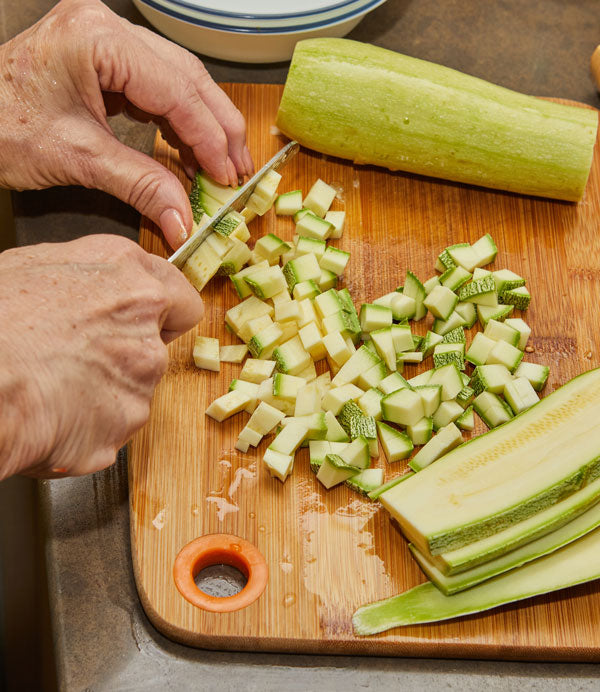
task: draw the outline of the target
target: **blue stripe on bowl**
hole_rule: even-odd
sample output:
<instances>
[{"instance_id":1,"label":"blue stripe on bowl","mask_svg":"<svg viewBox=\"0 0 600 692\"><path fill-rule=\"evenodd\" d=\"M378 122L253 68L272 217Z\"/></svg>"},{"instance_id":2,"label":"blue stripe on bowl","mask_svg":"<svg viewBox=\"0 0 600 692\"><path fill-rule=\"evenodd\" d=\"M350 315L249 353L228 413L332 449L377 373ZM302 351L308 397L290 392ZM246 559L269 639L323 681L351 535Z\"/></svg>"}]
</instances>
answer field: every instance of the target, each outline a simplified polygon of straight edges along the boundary
<instances>
[{"instance_id":1,"label":"blue stripe on bowl","mask_svg":"<svg viewBox=\"0 0 600 692\"><path fill-rule=\"evenodd\" d=\"M137 0L142 3L162 13L179 20L202 27L230 33L255 34L259 35L270 34L283 34L314 30L337 24L343 21L365 14L379 5L383 4L386 0L372 0L358 9L338 16L330 20L280 27L255 27L251 28L245 27L234 27L214 22L208 22L192 16L178 12L153 0Z\"/></svg>"},{"instance_id":2,"label":"blue stripe on bowl","mask_svg":"<svg viewBox=\"0 0 600 692\"><path fill-rule=\"evenodd\" d=\"M262 14L258 15L250 13L240 13L211 9L196 3L184 2L180 0L173 0L173 3L201 12L219 17L234 17L239 19L272 20L283 20L296 17L306 17L332 11L343 8L344 6L352 4L356 0L345 0L342 2L334 3L328 7L314 10L279 14Z\"/></svg>"}]
</instances>

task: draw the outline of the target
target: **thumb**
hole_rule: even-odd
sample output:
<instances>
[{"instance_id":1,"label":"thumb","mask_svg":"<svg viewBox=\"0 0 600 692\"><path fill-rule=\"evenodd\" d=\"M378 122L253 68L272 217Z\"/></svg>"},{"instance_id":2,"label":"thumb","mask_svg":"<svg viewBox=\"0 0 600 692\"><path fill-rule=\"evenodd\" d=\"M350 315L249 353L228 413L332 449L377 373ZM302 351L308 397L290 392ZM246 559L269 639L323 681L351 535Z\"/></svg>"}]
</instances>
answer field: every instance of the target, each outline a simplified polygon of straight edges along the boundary
<instances>
[{"instance_id":1,"label":"thumb","mask_svg":"<svg viewBox=\"0 0 600 692\"><path fill-rule=\"evenodd\" d=\"M102 153L93 160L91 174L93 187L103 190L129 204L160 227L169 245L175 250L189 237L193 221L189 199L180 180L162 165L150 157L123 144L109 133L101 133L103 140L99 149Z\"/></svg>"}]
</instances>

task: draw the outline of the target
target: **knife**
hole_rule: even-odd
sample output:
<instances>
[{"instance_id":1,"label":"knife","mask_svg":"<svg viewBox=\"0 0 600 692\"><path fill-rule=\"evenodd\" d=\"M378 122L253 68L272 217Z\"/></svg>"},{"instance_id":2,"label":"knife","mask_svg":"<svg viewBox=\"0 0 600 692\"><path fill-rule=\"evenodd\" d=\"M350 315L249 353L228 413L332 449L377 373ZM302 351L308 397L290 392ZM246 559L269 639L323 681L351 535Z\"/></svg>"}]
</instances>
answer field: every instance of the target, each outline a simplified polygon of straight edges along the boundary
<instances>
[{"instance_id":1,"label":"knife","mask_svg":"<svg viewBox=\"0 0 600 692\"><path fill-rule=\"evenodd\" d=\"M257 173L238 189L235 195L230 199L226 205L220 208L216 215L199 227L196 232L167 260L181 270L187 260L213 231L213 227L227 214L232 211L240 212L245 206L247 201L262 178L271 170L278 170L285 166L290 159L298 152L300 145L295 141L291 141L266 163Z\"/></svg>"}]
</instances>

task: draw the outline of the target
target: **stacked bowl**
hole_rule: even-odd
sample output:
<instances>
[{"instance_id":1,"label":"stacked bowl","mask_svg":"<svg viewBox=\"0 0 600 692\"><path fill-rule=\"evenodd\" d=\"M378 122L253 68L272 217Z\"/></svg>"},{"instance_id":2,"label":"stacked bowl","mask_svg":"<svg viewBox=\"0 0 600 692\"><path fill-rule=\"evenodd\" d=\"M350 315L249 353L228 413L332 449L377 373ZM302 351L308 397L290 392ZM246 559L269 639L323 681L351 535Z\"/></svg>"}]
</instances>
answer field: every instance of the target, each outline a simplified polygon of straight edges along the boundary
<instances>
[{"instance_id":1,"label":"stacked bowl","mask_svg":"<svg viewBox=\"0 0 600 692\"><path fill-rule=\"evenodd\" d=\"M255 0L251 3L243 0L132 0L137 8L152 25L170 39L198 53L220 59L246 63L260 63L290 60L296 42L305 38L322 37L342 37L352 30L368 13L386 0L276 0Z\"/></svg>"}]
</instances>

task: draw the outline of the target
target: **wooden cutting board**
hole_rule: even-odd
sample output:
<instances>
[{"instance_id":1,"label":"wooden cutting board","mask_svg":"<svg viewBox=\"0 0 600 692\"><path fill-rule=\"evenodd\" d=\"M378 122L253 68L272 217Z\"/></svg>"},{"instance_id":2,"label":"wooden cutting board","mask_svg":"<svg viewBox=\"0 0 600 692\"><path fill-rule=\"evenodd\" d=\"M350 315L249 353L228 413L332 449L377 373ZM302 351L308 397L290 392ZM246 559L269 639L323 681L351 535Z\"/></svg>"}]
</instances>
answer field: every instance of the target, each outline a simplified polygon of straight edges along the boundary
<instances>
[{"instance_id":1,"label":"wooden cutting board","mask_svg":"<svg viewBox=\"0 0 600 692\"><path fill-rule=\"evenodd\" d=\"M194 331L170 346L171 364L154 397L149 422L130 443L129 467L132 552L137 587L146 613L159 631L180 642L198 647L239 650L477 658L568 660L600 660L600 584L592 583L482 614L440 624L405 627L366 639L353 636L351 613L362 604L394 595L425 580L381 506L361 498L345 485L326 492L310 473L306 449L298 454L293 475L285 484L271 478L260 463L267 442L245 455L233 450L237 434L249 416L243 412L220 425L203 414L209 402L226 391L241 366L224 363L220 374L195 369L191 358ZM358 306L403 283L406 268L425 280L432 275L436 255L451 242L474 241L488 231L500 248L494 268L509 268L526 277L534 299L526 317L533 330L529 360L546 364L552 369L546 393L582 371L600 365L598 306L600 295L600 157L597 153L584 201L577 205L514 195L352 164L304 150L285 169L281 190L308 189L318 176L342 190L335 206L347 211L347 228L338 245L352 254L345 282ZM229 613L209 613L190 604L176 591L172 566L180 549L198 536L224 532L249 540L263 553L270 572L264 595L247 608ZM247 118L249 144L257 165L265 163L285 142L272 127L281 93L281 86L233 84L224 88ZM216 278L203 292L207 315L198 332L235 344L224 326L224 312L238 302L229 279ZM254 239L270 231L291 240L294 224L271 213L249 225ZM166 257L169 253L156 228L144 219L139 240L145 249ZM155 156L189 186L174 153L157 137ZM405 461L388 465L383 456L378 462L388 478L406 469ZM406 366L409 378L426 366ZM415 329L423 334L430 317Z\"/></svg>"}]
</instances>

